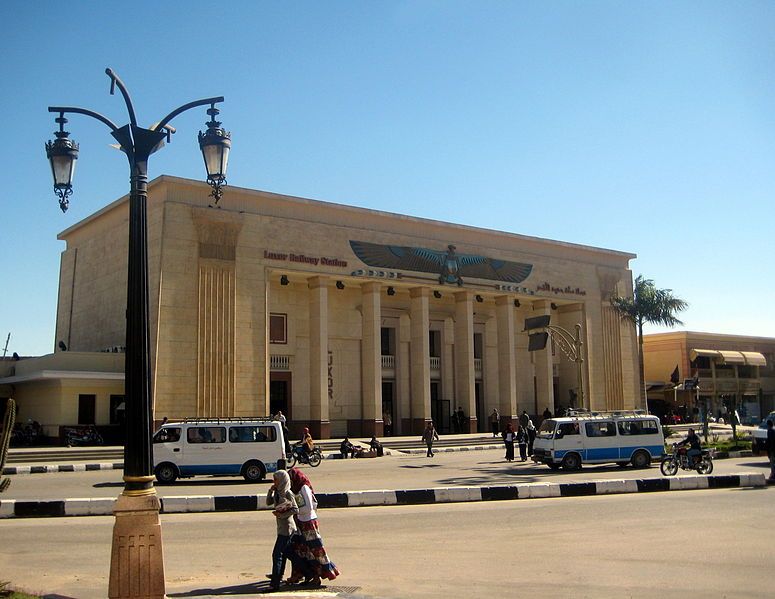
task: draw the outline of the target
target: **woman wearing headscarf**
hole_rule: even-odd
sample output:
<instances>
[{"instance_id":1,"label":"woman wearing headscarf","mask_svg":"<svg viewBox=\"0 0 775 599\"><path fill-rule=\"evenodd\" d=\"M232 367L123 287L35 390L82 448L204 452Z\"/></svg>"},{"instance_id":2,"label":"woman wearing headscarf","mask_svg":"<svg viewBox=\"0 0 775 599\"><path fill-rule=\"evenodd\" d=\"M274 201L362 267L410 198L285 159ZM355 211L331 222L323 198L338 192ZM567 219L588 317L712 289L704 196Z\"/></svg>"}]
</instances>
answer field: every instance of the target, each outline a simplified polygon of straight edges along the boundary
<instances>
[{"instance_id":1,"label":"woman wearing headscarf","mask_svg":"<svg viewBox=\"0 0 775 599\"><path fill-rule=\"evenodd\" d=\"M322 542L316 512L317 502L314 495L314 490L308 477L296 468L291 468L288 472L290 479L290 488L295 495L299 510L296 516L299 534L294 539L293 549L300 560L303 564L294 563L292 575L287 582L292 583L301 582L303 577L305 583L320 585L321 577L333 581L340 573L334 563L330 561Z\"/></svg>"},{"instance_id":2,"label":"woman wearing headscarf","mask_svg":"<svg viewBox=\"0 0 775 599\"><path fill-rule=\"evenodd\" d=\"M277 528L277 536L272 555L272 570L270 586L274 590L279 589L285 568L287 556L293 533L298 529L294 517L299 511L295 497L291 490L290 478L287 472L283 470L279 470L273 474L273 483L268 492L266 499L267 505L275 507L273 514L276 518Z\"/></svg>"}]
</instances>

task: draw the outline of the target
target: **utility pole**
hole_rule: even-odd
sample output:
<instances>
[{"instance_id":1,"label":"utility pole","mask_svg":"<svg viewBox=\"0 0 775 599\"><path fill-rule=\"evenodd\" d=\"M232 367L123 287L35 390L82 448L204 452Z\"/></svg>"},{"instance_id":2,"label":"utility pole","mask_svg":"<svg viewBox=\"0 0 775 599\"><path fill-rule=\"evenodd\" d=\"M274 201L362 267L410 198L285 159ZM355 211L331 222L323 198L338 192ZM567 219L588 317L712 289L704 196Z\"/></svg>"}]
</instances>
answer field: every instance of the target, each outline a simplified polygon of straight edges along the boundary
<instances>
[{"instance_id":1,"label":"utility pole","mask_svg":"<svg viewBox=\"0 0 775 599\"><path fill-rule=\"evenodd\" d=\"M7 353L8 346L11 334L10 331L7 336L6 342L5 345L3 352L3 358L5 358Z\"/></svg>"}]
</instances>

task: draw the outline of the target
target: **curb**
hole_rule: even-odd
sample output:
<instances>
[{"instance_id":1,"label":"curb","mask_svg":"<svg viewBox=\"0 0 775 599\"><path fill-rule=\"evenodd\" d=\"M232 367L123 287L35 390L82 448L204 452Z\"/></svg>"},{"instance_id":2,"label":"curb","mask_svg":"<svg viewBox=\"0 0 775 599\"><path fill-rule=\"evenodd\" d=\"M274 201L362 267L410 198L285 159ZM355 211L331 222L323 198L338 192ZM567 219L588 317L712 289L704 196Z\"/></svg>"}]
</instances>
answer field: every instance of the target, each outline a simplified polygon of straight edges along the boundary
<instances>
[{"instance_id":1,"label":"curb","mask_svg":"<svg viewBox=\"0 0 775 599\"><path fill-rule=\"evenodd\" d=\"M402 490L373 490L317 494L318 508L336 508L510 500L557 497L575 497L597 495L747 487L765 487L767 482L763 473L740 473L730 475L637 479L600 480L571 483L528 483L512 485L479 487L450 487ZM15 518L112 515L115 498L71 498L62 500L40 501L0 500L0 518ZM252 511L269 509L263 494L236 496L170 496L161 498L161 514L186 513Z\"/></svg>"}]
</instances>

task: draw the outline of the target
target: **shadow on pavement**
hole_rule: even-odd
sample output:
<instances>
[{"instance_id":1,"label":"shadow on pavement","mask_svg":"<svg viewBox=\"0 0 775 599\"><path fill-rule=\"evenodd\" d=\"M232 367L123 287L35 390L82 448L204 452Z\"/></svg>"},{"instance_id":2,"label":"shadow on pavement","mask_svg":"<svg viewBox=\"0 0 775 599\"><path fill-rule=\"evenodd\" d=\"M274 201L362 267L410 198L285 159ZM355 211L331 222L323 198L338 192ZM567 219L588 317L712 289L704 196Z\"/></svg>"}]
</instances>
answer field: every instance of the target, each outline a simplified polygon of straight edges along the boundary
<instances>
[{"instance_id":1,"label":"shadow on pavement","mask_svg":"<svg viewBox=\"0 0 775 599\"><path fill-rule=\"evenodd\" d=\"M167 597L191 597L214 596L254 595L261 593L270 593L269 580L266 581L256 582L227 587L195 589L187 592L179 593L168 593Z\"/></svg>"}]
</instances>

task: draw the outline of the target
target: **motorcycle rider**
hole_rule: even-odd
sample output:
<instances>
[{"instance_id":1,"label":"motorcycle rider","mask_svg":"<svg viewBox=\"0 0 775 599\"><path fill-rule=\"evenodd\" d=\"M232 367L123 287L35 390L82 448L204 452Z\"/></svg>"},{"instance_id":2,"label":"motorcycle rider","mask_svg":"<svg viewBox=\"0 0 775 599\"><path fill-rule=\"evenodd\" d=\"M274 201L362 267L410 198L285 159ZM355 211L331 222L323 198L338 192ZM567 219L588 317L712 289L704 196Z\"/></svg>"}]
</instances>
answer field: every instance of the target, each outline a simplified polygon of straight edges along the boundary
<instances>
[{"instance_id":1,"label":"motorcycle rider","mask_svg":"<svg viewBox=\"0 0 775 599\"><path fill-rule=\"evenodd\" d=\"M307 457L311 454L314 448L314 443L312 437L310 433L309 428L305 427L303 430L302 438L299 444L302 449Z\"/></svg>"},{"instance_id":2,"label":"motorcycle rider","mask_svg":"<svg viewBox=\"0 0 775 599\"><path fill-rule=\"evenodd\" d=\"M699 437L695 432L693 428L689 428L686 439L676 444L678 446L689 445L689 448L687 452L687 459L689 460L690 466L694 466L699 461L699 457L701 454L701 442Z\"/></svg>"}]
</instances>

